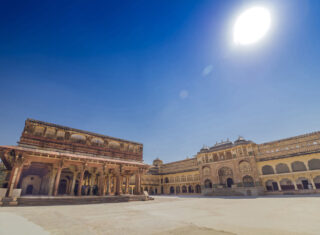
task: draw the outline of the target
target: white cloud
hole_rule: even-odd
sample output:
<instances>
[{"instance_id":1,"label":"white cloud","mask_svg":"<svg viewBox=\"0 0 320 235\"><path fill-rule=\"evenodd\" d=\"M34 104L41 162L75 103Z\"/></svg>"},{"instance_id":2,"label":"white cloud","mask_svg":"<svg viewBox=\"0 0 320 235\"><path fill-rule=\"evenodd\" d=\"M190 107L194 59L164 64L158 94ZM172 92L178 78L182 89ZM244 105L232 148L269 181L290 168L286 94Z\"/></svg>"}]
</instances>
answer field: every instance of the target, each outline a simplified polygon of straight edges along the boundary
<instances>
[{"instance_id":1,"label":"white cloud","mask_svg":"<svg viewBox=\"0 0 320 235\"><path fill-rule=\"evenodd\" d=\"M187 98L188 96L189 95L187 90L181 90L179 94L180 98L183 99Z\"/></svg>"},{"instance_id":2,"label":"white cloud","mask_svg":"<svg viewBox=\"0 0 320 235\"><path fill-rule=\"evenodd\" d=\"M208 65L203 69L202 74L204 77L208 76L212 71L213 70L213 66L212 65Z\"/></svg>"}]
</instances>

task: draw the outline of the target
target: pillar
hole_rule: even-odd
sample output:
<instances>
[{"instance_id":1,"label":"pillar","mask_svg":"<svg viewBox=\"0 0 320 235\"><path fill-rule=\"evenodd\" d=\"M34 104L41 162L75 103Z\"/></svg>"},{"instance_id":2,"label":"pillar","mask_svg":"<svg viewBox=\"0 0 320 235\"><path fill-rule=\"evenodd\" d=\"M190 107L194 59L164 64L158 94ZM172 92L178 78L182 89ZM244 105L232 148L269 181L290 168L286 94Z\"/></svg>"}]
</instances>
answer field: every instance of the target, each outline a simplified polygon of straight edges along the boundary
<instances>
[{"instance_id":1,"label":"pillar","mask_svg":"<svg viewBox=\"0 0 320 235\"><path fill-rule=\"evenodd\" d=\"M135 187L136 191L135 189L135 194L139 195L141 192L141 177L140 173L137 173L135 176Z\"/></svg>"},{"instance_id":2,"label":"pillar","mask_svg":"<svg viewBox=\"0 0 320 235\"><path fill-rule=\"evenodd\" d=\"M56 196L57 196L58 192L58 190L60 179L62 168L63 167L59 167L57 171L57 173L55 181L53 195Z\"/></svg>"},{"instance_id":3,"label":"pillar","mask_svg":"<svg viewBox=\"0 0 320 235\"><path fill-rule=\"evenodd\" d=\"M292 179L294 186L295 190L298 190L295 179Z\"/></svg>"},{"instance_id":4,"label":"pillar","mask_svg":"<svg viewBox=\"0 0 320 235\"><path fill-rule=\"evenodd\" d=\"M316 189L314 181L312 176L310 176L310 181L312 185L312 189Z\"/></svg>"},{"instance_id":5,"label":"pillar","mask_svg":"<svg viewBox=\"0 0 320 235\"><path fill-rule=\"evenodd\" d=\"M16 179L19 169L19 167L15 166L14 166L11 171L11 172L8 184L8 197L11 197L12 195L12 193Z\"/></svg>"},{"instance_id":6,"label":"pillar","mask_svg":"<svg viewBox=\"0 0 320 235\"><path fill-rule=\"evenodd\" d=\"M129 182L130 176L126 176L126 180L125 189L125 194L129 194Z\"/></svg>"},{"instance_id":7,"label":"pillar","mask_svg":"<svg viewBox=\"0 0 320 235\"><path fill-rule=\"evenodd\" d=\"M57 170L56 169L52 169L51 174L50 172L49 186L48 190L49 189L48 195L51 196L52 196L53 192L53 190L55 179L56 174Z\"/></svg>"},{"instance_id":8,"label":"pillar","mask_svg":"<svg viewBox=\"0 0 320 235\"><path fill-rule=\"evenodd\" d=\"M106 176L104 173L102 176L102 196L105 196L106 194Z\"/></svg>"},{"instance_id":9,"label":"pillar","mask_svg":"<svg viewBox=\"0 0 320 235\"><path fill-rule=\"evenodd\" d=\"M122 193L122 177L119 173L116 177L116 190L115 194L117 195L121 195Z\"/></svg>"},{"instance_id":10,"label":"pillar","mask_svg":"<svg viewBox=\"0 0 320 235\"><path fill-rule=\"evenodd\" d=\"M279 181L277 179L277 183L278 185L279 191L282 191L281 186Z\"/></svg>"},{"instance_id":11,"label":"pillar","mask_svg":"<svg viewBox=\"0 0 320 235\"><path fill-rule=\"evenodd\" d=\"M92 174L90 178L90 195L93 195L93 189L96 178L96 175L94 174ZM99 189L100 191L100 186Z\"/></svg>"},{"instance_id":12,"label":"pillar","mask_svg":"<svg viewBox=\"0 0 320 235\"><path fill-rule=\"evenodd\" d=\"M79 181L77 195L80 196L81 196L81 192L83 181L84 174L84 170L83 169L80 173L80 180Z\"/></svg>"},{"instance_id":13,"label":"pillar","mask_svg":"<svg viewBox=\"0 0 320 235\"><path fill-rule=\"evenodd\" d=\"M117 176L113 175L113 193L115 196L116 188L116 177Z\"/></svg>"},{"instance_id":14,"label":"pillar","mask_svg":"<svg viewBox=\"0 0 320 235\"><path fill-rule=\"evenodd\" d=\"M18 184L20 180L21 174L23 170L23 166L22 164L19 168L19 170L18 170L14 185L14 188L17 188Z\"/></svg>"},{"instance_id":15,"label":"pillar","mask_svg":"<svg viewBox=\"0 0 320 235\"><path fill-rule=\"evenodd\" d=\"M75 184L78 172L76 171L74 171L72 182L71 188L70 195L74 196L74 194Z\"/></svg>"},{"instance_id":16,"label":"pillar","mask_svg":"<svg viewBox=\"0 0 320 235\"><path fill-rule=\"evenodd\" d=\"M111 176L109 173L107 176L107 194L110 195L111 193Z\"/></svg>"}]
</instances>

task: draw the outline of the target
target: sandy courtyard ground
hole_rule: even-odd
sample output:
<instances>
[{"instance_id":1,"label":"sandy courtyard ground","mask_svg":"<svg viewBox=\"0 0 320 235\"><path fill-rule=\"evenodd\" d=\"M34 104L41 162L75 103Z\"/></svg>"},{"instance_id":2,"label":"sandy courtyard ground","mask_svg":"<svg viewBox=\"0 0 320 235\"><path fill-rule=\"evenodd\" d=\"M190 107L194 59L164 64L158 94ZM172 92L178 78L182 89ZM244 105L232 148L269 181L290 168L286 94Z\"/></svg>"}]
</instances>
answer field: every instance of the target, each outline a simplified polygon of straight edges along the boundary
<instances>
[{"instance_id":1,"label":"sandy courtyard ground","mask_svg":"<svg viewBox=\"0 0 320 235\"><path fill-rule=\"evenodd\" d=\"M247 235L254 234L279 234L283 235L290 234L320 234L320 196L295 197L229 198L187 197L157 196L154 201L107 204L60 206L23 207L0 207L0 234L11 235L18 234L22 235L35 234L141 234L178 234L185 235L198 234L202 235L209 234L219 235L236 234L243 234Z\"/></svg>"}]
</instances>

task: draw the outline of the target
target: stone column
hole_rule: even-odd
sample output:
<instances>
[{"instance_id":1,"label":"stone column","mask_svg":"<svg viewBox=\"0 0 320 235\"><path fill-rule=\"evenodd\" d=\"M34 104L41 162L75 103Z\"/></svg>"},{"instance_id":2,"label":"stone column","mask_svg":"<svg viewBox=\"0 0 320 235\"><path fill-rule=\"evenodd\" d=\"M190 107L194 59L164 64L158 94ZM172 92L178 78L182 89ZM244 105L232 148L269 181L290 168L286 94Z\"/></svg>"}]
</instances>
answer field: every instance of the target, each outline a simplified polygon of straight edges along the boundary
<instances>
[{"instance_id":1,"label":"stone column","mask_svg":"<svg viewBox=\"0 0 320 235\"><path fill-rule=\"evenodd\" d=\"M122 177L119 173L116 177L116 189L115 194L117 195L121 195L122 191L121 193L122 189L122 184L121 179L122 181Z\"/></svg>"},{"instance_id":2,"label":"stone column","mask_svg":"<svg viewBox=\"0 0 320 235\"><path fill-rule=\"evenodd\" d=\"M79 181L77 195L80 196L81 196L81 192L83 181L84 174L84 170L83 169L80 173L80 180Z\"/></svg>"},{"instance_id":3,"label":"stone column","mask_svg":"<svg viewBox=\"0 0 320 235\"><path fill-rule=\"evenodd\" d=\"M53 189L54 186L55 178L57 170L56 169L52 169L51 174L50 172L49 186L49 190L48 195L51 196L53 195L53 191L54 187Z\"/></svg>"},{"instance_id":4,"label":"stone column","mask_svg":"<svg viewBox=\"0 0 320 235\"><path fill-rule=\"evenodd\" d=\"M281 186L279 181L277 179L277 183L278 185L279 191L282 191Z\"/></svg>"},{"instance_id":5,"label":"stone column","mask_svg":"<svg viewBox=\"0 0 320 235\"><path fill-rule=\"evenodd\" d=\"M130 176L128 176L130 175L126 176L125 192L125 194L129 194L129 184Z\"/></svg>"},{"instance_id":6,"label":"stone column","mask_svg":"<svg viewBox=\"0 0 320 235\"><path fill-rule=\"evenodd\" d=\"M116 175L113 175L113 190L114 196L116 193L116 188L117 180Z\"/></svg>"},{"instance_id":7,"label":"stone column","mask_svg":"<svg viewBox=\"0 0 320 235\"><path fill-rule=\"evenodd\" d=\"M102 196L105 196L106 194L106 176L104 173L102 176Z\"/></svg>"},{"instance_id":8,"label":"stone column","mask_svg":"<svg viewBox=\"0 0 320 235\"><path fill-rule=\"evenodd\" d=\"M137 173L135 176L135 193L136 195L140 195L141 193L141 177L140 173Z\"/></svg>"},{"instance_id":9,"label":"stone column","mask_svg":"<svg viewBox=\"0 0 320 235\"><path fill-rule=\"evenodd\" d=\"M57 171L57 175L56 176L53 194L55 196L57 196L58 192L59 182L60 184L60 179L62 168L63 167L59 167Z\"/></svg>"},{"instance_id":10,"label":"stone column","mask_svg":"<svg viewBox=\"0 0 320 235\"><path fill-rule=\"evenodd\" d=\"M107 195L110 195L111 193L111 176L109 173L107 176Z\"/></svg>"},{"instance_id":11,"label":"stone column","mask_svg":"<svg viewBox=\"0 0 320 235\"><path fill-rule=\"evenodd\" d=\"M7 191L8 197L10 197L12 196L12 193L14 186L17 176L19 169L19 167L15 166L14 165L11 171L10 178L8 184L8 193Z\"/></svg>"},{"instance_id":12,"label":"stone column","mask_svg":"<svg viewBox=\"0 0 320 235\"><path fill-rule=\"evenodd\" d=\"M292 178L292 179L294 186L295 190L298 190L296 182L294 178Z\"/></svg>"},{"instance_id":13,"label":"stone column","mask_svg":"<svg viewBox=\"0 0 320 235\"><path fill-rule=\"evenodd\" d=\"M74 194L75 184L78 172L76 171L74 171L73 174L73 176L71 188L70 195L74 196Z\"/></svg>"},{"instance_id":14,"label":"stone column","mask_svg":"<svg viewBox=\"0 0 320 235\"><path fill-rule=\"evenodd\" d=\"M93 195L93 191L94 185L96 178L96 174L92 174L90 180L90 187L89 185L90 189L90 195L92 196Z\"/></svg>"},{"instance_id":15,"label":"stone column","mask_svg":"<svg viewBox=\"0 0 320 235\"><path fill-rule=\"evenodd\" d=\"M312 185L313 189L316 189L314 181L312 176L310 176L310 181Z\"/></svg>"},{"instance_id":16,"label":"stone column","mask_svg":"<svg viewBox=\"0 0 320 235\"><path fill-rule=\"evenodd\" d=\"M24 167L22 164L19 168L16 179L14 184L14 188L17 188L18 184L20 180L21 174L23 170L23 166Z\"/></svg>"}]
</instances>

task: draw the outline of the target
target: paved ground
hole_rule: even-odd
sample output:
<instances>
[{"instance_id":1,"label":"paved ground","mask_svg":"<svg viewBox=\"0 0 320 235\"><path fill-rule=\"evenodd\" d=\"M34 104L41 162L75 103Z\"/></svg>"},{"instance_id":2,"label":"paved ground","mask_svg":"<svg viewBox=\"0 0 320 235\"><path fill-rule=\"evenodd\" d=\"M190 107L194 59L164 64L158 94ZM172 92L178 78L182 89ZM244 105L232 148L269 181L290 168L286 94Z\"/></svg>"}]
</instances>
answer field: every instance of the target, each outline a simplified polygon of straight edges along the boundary
<instances>
[{"instance_id":1,"label":"paved ground","mask_svg":"<svg viewBox=\"0 0 320 235\"><path fill-rule=\"evenodd\" d=\"M211 234L217 235L240 234L250 235L277 234L285 235L298 234L320 234L320 196L306 197L281 197L241 198L176 197L164 196L157 196L154 201L106 204L64 206L22 207L0 207L0 234L20 235L37 234L143 234L178 234L185 235L198 234L202 235Z\"/></svg>"}]
</instances>

